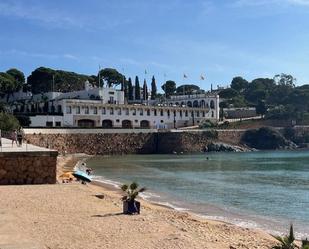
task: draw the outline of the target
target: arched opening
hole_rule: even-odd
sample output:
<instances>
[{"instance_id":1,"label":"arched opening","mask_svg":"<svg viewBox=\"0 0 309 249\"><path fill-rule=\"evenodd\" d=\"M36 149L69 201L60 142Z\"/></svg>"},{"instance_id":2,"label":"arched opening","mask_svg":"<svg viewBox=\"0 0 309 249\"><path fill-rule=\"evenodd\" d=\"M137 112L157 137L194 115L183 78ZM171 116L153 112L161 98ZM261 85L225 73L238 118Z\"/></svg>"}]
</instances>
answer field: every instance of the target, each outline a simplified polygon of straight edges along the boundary
<instances>
[{"instance_id":1,"label":"arched opening","mask_svg":"<svg viewBox=\"0 0 309 249\"><path fill-rule=\"evenodd\" d=\"M210 103L210 107L211 109L215 109L215 104L213 100L211 100Z\"/></svg>"},{"instance_id":2,"label":"arched opening","mask_svg":"<svg viewBox=\"0 0 309 249\"><path fill-rule=\"evenodd\" d=\"M192 102L190 101L188 101L187 104L188 107L192 107Z\"/></svg>"},{"instance_id":3,"label":"arched opening","mask_svg":"<svg viewBox=\"0 0 309 249\"><path fill-rule=\"evenodd\" d=\"M150 128L150 122L146 120L142 120L140 123L140 127L143 128Z\"/></svg>"},{"instance_id":4,"label":"arched opening","mask_svg":"<svg viewBox=\"0 0 309 249\"><path fill-rule=\"evenodd\" d=\"M122 128L132 128L132 122L129 120L123 120L122 123Z\"/></svg>"},{"instance_id":5,"label":"arched opening","mask_svg":"<svg viewBox=\"0 0 309 249\"><path fill-rule=\"evenodd\" d=\"M86 119L80 119L82 120L78 120L77 125L78 123L78 127L88 127L86 128L92 127L90 128L95 127L95 122L94 120Z\"/></svg>"},{"instance_id":6,"label":"arched opening","mask_svg":"<svg viewBox=\"0 0 309 249\"><path fill-rule=\"evenodd\" d=\"M112 120L103 120L102 123L102 127L105 128L113 128L113 124Z\"/></svg>"},{"instance_id":7,"label":"arched opening","mask_svg":"<svg viewBox=\"0 0 309 249\"><path fill-rule=\"evenodd\" d=\"M181 107L182 107L186 104L184 102L181 102Z\"/></svg>"},{"instance_id":8,"label":"arched opening","mask_svg":"<svg viewBox=\"0 0 309 249\"><path fill-rule=\"evenodd\" d=\"M200 107L204 108L205 106L205 102L206 101L202 100L200 102Z\"/></svg>"},{"instance_id":9,"label":"arched opening","mask_svg":"<svg viewBox=\"0 0 309 249\"><path fill-rule=\"evenodd\" d=\"M193 107L198 107L199 105L197 100L196 99L193 103Z\"/></svg>"},{"instance_id":10,"label":"arched opening","mask_svg":"<svg viewBox=\"0 0 309 249\"><path fill-rule=\"evenodd\" d=\"M179 102L176 102L175 105L178 106L179 106Z\"/></svg>"}]
</instances>

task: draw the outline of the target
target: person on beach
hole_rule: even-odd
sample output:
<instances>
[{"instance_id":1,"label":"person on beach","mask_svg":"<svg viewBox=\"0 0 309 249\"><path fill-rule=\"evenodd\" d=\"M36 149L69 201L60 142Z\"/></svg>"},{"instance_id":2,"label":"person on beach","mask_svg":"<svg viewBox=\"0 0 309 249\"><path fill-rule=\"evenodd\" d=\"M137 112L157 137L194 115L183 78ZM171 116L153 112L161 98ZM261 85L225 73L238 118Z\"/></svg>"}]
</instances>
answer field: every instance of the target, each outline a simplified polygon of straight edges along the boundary
<instances>
[{"instance_id":1,"label":"person on beach","mask_svg":"<svg viewBox=\"0 0 309 249\"><path fill-rule=\"evenodd\" d=\"M14 142L15 142L18 147L17 140L17 131L15 130L13 130L11 134L12 146L13 148Z\"/></svg>"},{"instance_id":2,"label":"person on beach","mask_svg":"<svg viewBox=\"0 0 309 249\"><path fill-rule=\"evenodd\" d=\"M18 131L17 132L17 138L18 146L21 147L22 146L23 136L23 131L21 127L20 127Z\"/></svg>"},{"instance_id":3,"label":"person on beach","mask_svg":"<svg viewBox=\"0 0 309 249\"><path fill-rule=\"evenodd\" d=\"M93 169L91 168L86 168L86 172L89 176L93 171Z\"/></svg>"}]
</instances>

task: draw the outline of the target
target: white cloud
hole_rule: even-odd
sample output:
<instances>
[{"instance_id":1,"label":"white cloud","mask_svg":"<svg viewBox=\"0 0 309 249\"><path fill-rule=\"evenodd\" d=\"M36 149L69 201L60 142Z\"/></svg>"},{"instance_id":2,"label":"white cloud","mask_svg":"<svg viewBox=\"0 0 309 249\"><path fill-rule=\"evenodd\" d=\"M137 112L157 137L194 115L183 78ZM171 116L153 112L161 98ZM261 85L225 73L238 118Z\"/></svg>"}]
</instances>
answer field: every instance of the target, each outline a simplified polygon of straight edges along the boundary
<instances>
[{"instance_id":1,"label":"white cloud","mask_svg":"<svg viewBox=\"0 0 309 249\"><path fill-rule=\"evenodd\" d=\"M8 3L2 2L0 4L0 15L2 16L13 17L32 21L36 21L42 24L48 24L52 26L61 27L65 28L66 27L78 27L80 28L84 26L84 23L80 19L74 18L65 13L58 10L52 9L48 9L42 6L36 5L25 5L18 2L12 2Z\"/></svg>"},{"instance_id":2,"label":"white cloud","mask_svg":"<svg viewBox=\"0 0 309 249\"><path fill-rule=\"evenodd\" d=\"M34 22L35 24L50 28L59 28L63 29L74 28L82 29L87 31L91 31L106 30L113 29L121 25L127 25L131 23L132 19L128 17L124 17L120 19L114 18L102 18L90 15L88 15L86 11L84 14L77 14L72 11L62 9L62 8L49 7L39 2L35 3L27 4L23 1L16 0L6 1L0 0L0 16L9 17Z\"/></svg>"},{"instance_id":3,"label":"white cloud","mask_svg":"<svg viewBox=\"0 0 309 249\"><path fill-rule=\"evenodd\" d=\"M250 6L263 6L272 5L291 6L308 6L309 8L309 0L236 0L233 4L233 6L241 7Z\"/></svg>"},{"instance_id":4,"label":"white cloud","mask_svg":"<svg viewBox=\"0 0 309 249\"><path fill-rule=\"evenodd\" d=\"M309 0L236 0L233 4L233 6L241 7L250 6L260 6L273 5L273 4L277 5L304 6L308 6L309 8Z\"/></svg>"},{"instance_id":5,"label":"white cloud","mask_svg":"<svg viewBox=\"0 0 309 249\"><path fill-rule=\"evenodd\" d=\"M62 59L75 60L79 60L79 57L71 54L66 53L64 54L55 54L41 53L24 51L13 49L6 51L0 51L0 54L3 55L11 55L27 57L39 58L50 59Z\"/></svg>"}]
</instances>

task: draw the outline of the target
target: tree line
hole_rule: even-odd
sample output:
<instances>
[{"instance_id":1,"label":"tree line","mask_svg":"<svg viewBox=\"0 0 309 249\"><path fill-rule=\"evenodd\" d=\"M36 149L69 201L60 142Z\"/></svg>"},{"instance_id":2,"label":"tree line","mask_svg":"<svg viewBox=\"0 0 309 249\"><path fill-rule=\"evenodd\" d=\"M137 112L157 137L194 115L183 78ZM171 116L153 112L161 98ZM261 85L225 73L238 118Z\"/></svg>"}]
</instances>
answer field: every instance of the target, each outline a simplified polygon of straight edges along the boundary
<instances>
[{"instance_id":1,"label":"tree line","mask_svg":"<svg viewBox=\"0 0 309 249\"><path fill-rule=\"evenodd\" d=\"M292 75L282 73L274 76L273 78L259 78L255 79L250 82L240 76L233 78L229 88L223 90L218 94L225 100L219 104L222 108L231 107L256 107L257 113L262 115L266 115L267 118L302 120L309 119L309 85L295 86L296 80Z\"/></svg>"},{"instance_id":2,"label":"tree line","mask_svg":"<svg viewBox=\"0 0 309 249\"><path fill-rule=\"evenodd\" d=\"M150 98L153 100L164 96L158 92L155 76L151 77L150 92L145 78L141 86L138 75L136 76L133 84L132 79L125 76L113 68L105 68L100 70L97 75L87 75L61 70L56 70L44 67L40 67L31 72L26 81L24 73L17 69L11 69L5 72L0 72L0 96L7 94L7 99L13 93L22 89L25 91L30 91L34 94L38 94L53 91L65 92L76 91L84 89L84 84L86 80L93 86L115 87L120 85L125 94L126 99L131 100L146 100ZM175 94L190 94L204 91L197 86L192 84L182 85L177 87L175 81L167 80L161 87L165 97L168 97Z\"/></svg>"}]
</instances>

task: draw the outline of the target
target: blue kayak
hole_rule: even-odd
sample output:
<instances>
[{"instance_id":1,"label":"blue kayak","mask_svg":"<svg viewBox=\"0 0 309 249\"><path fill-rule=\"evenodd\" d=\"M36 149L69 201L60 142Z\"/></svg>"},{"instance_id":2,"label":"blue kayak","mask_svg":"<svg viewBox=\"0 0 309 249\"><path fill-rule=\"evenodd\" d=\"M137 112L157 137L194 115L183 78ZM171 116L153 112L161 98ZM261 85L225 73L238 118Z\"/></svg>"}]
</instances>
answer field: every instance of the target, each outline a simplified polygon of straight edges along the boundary
<instances>
[{"instance_id":1,"label":"blue kayak","mask_svg":"<svg viewBox=\"0 0 309 249\"><path fill-rule=\"evenodd\" d=\"M91 182L91 177L83 171L79 170L76 171L71 174L76 178L83 181L90 182Z\"/></svg>"}]
</instances>

